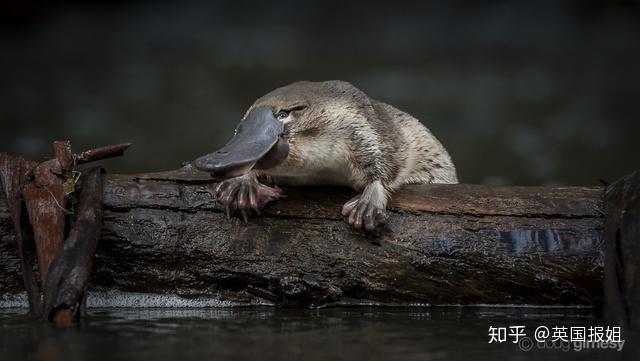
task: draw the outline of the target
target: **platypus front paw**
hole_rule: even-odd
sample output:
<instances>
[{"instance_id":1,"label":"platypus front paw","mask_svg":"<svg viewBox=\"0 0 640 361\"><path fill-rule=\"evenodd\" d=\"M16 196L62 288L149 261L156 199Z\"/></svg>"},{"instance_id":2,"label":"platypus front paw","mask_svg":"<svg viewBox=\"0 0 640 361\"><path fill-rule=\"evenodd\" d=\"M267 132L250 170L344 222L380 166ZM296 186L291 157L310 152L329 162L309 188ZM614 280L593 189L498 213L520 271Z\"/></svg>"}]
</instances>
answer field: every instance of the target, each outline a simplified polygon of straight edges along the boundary
<instances>
[{"instance_id":1,"label":"platypus front paw","mask_svg":"<svg viewBox=\"0 0 640 361\"><path fill-rule=\"evenodd\" d=\"M283 191L279 188L273 188L265 185L259 182L253 177L247 175L229 179L222 181L216 186L215 193L216 200L222 204L225 208L225 212L228 218L237 211L245 222L247 222L252 209L260 216L260 209L264 208L269 202L279 199L283 197Z\"/></svg>"},{"instance_id":2,"label":"platypus front paw","mask_svg":"<svg viewBox=\"0 0 640 361\"><path fill-rule=\"evenodd\" d=\"M347 222L356 229L360 229L364 227L367 231L373 231L379 226L383 225L386 221L385 208L375 204L376 202L368 199L362 195L358 195L346 203L344 205L342 209L342 215L347 218Z\"/></svg>"}]
</instances>

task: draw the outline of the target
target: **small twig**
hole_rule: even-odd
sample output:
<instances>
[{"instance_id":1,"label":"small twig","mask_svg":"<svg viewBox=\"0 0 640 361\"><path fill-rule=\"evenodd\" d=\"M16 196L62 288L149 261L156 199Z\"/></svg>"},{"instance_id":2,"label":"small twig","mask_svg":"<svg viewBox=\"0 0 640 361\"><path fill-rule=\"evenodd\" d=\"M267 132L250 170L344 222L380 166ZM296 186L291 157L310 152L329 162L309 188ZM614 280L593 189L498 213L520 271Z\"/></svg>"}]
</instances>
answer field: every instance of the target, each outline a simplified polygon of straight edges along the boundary
<instances>
[{"instance_id":1,"label":"small twig","mask_svg":"<svg viewBox=\"0 0 640 361\"><path fill-rule=\"evenodd\" d=\"M47 190L47 191L51 196L54 200L56 204L65 214L70 215L74 214L74 212L69 210L65 208L60 204L58 200L53 194L51 191Z\"/></svg>"},{"instance_id":2,"label":"small twig","mask_svg":"<svg viewBox=\"0 0 640 361\"><path fill-rule=\"evenodd\" d=\"M123 155L124 151L129 147L130 147L132 143L122 143L120 144L110 145L98 148L88 150L74 155L75 164L82 164L102 159L119 156Z\"/></svg>"}]
</instances>

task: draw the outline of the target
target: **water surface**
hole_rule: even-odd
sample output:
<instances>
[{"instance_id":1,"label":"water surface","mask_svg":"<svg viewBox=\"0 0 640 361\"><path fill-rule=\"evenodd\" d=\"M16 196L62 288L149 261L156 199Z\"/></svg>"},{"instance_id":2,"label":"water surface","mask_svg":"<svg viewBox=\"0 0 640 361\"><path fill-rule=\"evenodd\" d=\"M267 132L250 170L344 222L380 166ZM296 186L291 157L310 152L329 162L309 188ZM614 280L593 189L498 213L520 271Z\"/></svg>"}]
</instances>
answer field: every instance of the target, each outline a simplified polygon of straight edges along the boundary
<instances>
[{"instance_id":1,"label":"water surface","mask_svg":"<svg viewBox=\"0 0 640 361\"><path fill-rule=\"evenodd\" d=\"M24 309L0 309L0 358L8 360L26 359L31 360L233 360L249 359L270 360L512 360L530 359L561 360L571 359L616 360L634 354L631 345L626 343L622 353L612 350L576 350L548 349L523 351L514 343L488 344L488 326L525 325L528 335L539 325L587 326L604 324L602 320L589 309L471 308L384 308L360 307L311 310L281 309L269 307L242 307L238 308L155 308L113 308L91 309L89 319L74 329L57 329L45 323L32 321L24 316Z\"/></svg>"}]
</instances>

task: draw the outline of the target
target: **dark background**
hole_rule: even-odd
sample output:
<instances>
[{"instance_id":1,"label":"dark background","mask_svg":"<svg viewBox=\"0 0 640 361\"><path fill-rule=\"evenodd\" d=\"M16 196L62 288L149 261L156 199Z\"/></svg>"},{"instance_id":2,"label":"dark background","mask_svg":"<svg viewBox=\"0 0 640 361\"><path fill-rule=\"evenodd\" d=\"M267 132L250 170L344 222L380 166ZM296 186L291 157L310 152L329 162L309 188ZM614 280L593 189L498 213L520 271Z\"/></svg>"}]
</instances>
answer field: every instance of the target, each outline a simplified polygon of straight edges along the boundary
<instances>
[{"instance_id":1,"label":"dark background","mask_svg":"<svg viewBox=\"0 0 640 361\"><path fill-rule=\"evenodd\" d=\"M3 4L0 40L0 150L39 159L49 156L51 140L70 139L76 150L126 141L135 143L124 158L106 162L110 172L137 172L170 169L224 144L247 107L260 95L293 81L339 79L350 81L373 97L399 107L423 121L449 149L463 182L494 184L599 184L599 179L614 180L640 167L640 109L640 5L638 1L611 0L593 1L415 1L360 2L328 1L199 2L195 1L12 1Z\"/></svg>"}]
</instances>

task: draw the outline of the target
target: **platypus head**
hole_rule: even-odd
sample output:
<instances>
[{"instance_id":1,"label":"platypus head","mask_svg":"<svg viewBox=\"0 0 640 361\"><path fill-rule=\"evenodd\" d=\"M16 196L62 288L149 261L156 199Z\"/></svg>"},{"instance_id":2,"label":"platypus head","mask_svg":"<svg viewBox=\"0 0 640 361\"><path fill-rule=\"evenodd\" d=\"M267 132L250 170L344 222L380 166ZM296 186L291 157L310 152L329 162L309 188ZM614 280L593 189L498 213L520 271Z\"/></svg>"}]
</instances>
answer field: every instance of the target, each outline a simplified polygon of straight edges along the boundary
<instances>
[{"instance_id":1,"label":"platypus head","mask_svg":"<svg viewBox=\"0 0 640 361\"><path fill-rule=\"evenodd\" d=\"M227 178L240 176L255 168L264 169L272 167L283 161L289 153L289 145L282 137L284 133L284 123L273 114L272 108L262 106L251 109L237 127L233 138L221 149L198 158L194 164L200 170L211 172L215 178Z\"/></svg>"},{"instance_id":2,"label":"platypus head","mask_svg":"<svg viewBox=\"0 0 640 361\"><path fill-rule=\"evenodd\" d=\"M236 129L234 137L221 149L196 159L195 164L196 168L211 173L216 178L229 178L243 175L253 169L264 170L300 168L313 157L316 162L323 148L331 147L331 122L339 118L346 111L357 108L350 106L354 98L362 97L368 102L368 97L347 82L337 81L325 82L297 82L275 90L258 99L248 110Z\"/></svg>"}]
</instances>

